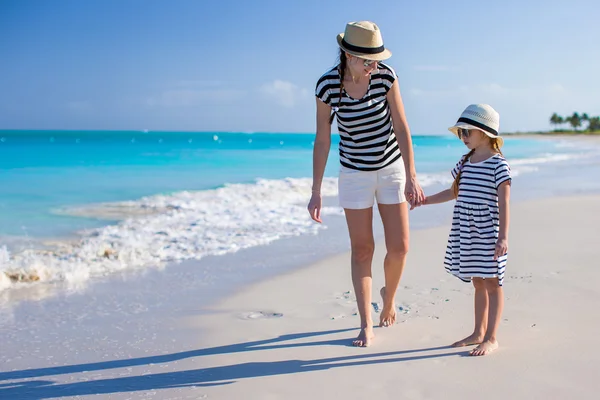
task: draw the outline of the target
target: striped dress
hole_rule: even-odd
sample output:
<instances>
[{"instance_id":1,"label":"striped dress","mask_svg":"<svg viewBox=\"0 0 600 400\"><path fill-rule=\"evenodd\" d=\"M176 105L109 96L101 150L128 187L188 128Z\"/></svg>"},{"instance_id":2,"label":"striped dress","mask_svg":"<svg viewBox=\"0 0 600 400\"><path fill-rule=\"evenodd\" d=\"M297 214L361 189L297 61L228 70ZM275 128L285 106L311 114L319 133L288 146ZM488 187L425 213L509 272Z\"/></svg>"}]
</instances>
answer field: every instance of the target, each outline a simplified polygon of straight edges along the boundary
<instances>
[{"instance_id":1,"label":"striped dress","mask_svg":"<svg viewBox=\"0 0 600 400\"><path fill-rule=\"evenodd\" d=\"M452 227L449 236L444 265L446 271L466 282L470 282L472 277L487 278L497 278L502 286L507 259L507 253L495 260L493 258L499 233L499 222L498 187L504 182L511 180L510 168L505 158L497 154L485 160L477 163L459 161L452 171L453 179L462 170L460 179L458 196L454 207Z\"/></svg>"},{"instance_id":2,"label":"striped dress","mask_svg":"<svg viewBox=\"0 0 600 400\"><path fill-rule=\"evenodd\" d=\"M340 163L345 167L356 170L367 171L375 171L388 166L400 159L401 155L394 132L391 115L386 96L397 77L395 71L389 66L380 62L377 70L371 74L368 89L365 95L360 99L351 98L342 88L340 92L340 77L338 66L334 67L321 76L317 83L315 91L316 97L331 107L337 116L337 121L340 138L339 149Z\"/></svg>"}]
</instances>

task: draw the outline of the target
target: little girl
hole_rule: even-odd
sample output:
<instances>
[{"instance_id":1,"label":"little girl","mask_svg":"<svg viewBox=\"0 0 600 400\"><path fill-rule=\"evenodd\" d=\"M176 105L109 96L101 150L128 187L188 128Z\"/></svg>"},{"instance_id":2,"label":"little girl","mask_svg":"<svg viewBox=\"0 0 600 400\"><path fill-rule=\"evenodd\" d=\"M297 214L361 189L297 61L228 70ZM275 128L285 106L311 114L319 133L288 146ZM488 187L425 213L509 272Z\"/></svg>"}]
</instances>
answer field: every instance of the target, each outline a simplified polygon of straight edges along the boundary
<instances>
[{"instance_id":1,"label":"little girl","mask_svg":"<svg viewBox=\"0 0 600 400\"><path fill-rule=\"evenodd\" d=\"M504 302L502 286L507 258L509 219L509 204L511 179L510 168L500 150L504 140L498 135L499 123L499 114L490 106L483 103L467 106L455 125L448 129L462 140L470 151L463 156L452 171L454 182L451 188L428 197L423 204L436 204L456 199L453 214L453 220L444 262L446 271L466 282L472 282L475 289L475 329L471 335L453 344L454 347L479 345L469 353L474 356L486 355L498 348L497 333Z\"/></svg>"}]
</instances>

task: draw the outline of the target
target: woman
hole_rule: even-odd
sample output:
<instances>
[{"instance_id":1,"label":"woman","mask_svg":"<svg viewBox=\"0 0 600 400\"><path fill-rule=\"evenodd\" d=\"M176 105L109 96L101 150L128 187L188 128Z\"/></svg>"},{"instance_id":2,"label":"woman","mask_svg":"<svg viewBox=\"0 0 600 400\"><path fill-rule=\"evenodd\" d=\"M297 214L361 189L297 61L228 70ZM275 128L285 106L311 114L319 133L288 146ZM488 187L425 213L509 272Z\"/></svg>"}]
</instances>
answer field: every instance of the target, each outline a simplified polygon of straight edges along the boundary
<instances>
[{"instance_id":1,"label":"woman","mask_svg":"<svg viewBox=\"0 0 600 400\"><path fill-rule=\"evenodd\" d=\"M394 298L405 265L409 239L407 198L411 204L411 209L422 204L425 196L417 181L411 139L396 75L392 68L381 62L392 55L385 47L377 24L367 21L348 23L344 33L337 36L340 51L339 64L327 72L319 79L316 87L317 119L317 130L313 154L313 178L312 195L308 208L311 218L319 223L322 204L320 190L331 142L331 123L336 116L340 135L339 153L340 157L339 194L340 206L344 208L351 242L351 272L361 323L361 330L353 345L363 347L369 346L374 338L370 307L372 284L371 265L374 252L374 240L372 226L374 200L376 199L384 228L387 252L384 263L385 285L380 291L383 301L379 326L390 326L397 321Z\"/></svg>"}]
</instances>

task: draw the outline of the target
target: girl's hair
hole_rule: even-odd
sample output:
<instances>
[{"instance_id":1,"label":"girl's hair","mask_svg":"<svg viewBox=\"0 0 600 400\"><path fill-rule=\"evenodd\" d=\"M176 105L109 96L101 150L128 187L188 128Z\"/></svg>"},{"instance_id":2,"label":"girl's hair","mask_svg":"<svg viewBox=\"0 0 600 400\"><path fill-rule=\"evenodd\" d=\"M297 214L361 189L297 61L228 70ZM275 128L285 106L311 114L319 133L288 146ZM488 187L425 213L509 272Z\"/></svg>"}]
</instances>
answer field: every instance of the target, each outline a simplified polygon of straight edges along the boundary
<instances>
[{"instance_id":1,"label":"girl's hair","mask_svg":"<svg viewBox=\"0 0 600 400\"><path fill-rule=\"evenodd\" d=\"M463 167L466 162L471 156L474 153L475 149L471 149L468 153L464 155L459 165L457 174L455 178L451 187L451 189L454 195L454 199L458 197L459 186L459 182L461 177Z\"/></svg>"},{"instance_id":2,"label":"girl's hair","mask_svg":"<svg viewBox=\"0 0 600 400\"><path fill-rule=\"evenodd\" d=\"M459 169L456 177L451 187L453 193L455 198L459 197L458 196L459 185L460 179L462 172L463 167L466 162L474 153L475 149L471 149L468 153L464 155L459 165ZM495 138L492 138L486 135L488 137L490 145L494 152L503 156L503 154L500 149L499 140Z\"/></svg>"},{"instance_id":3,"label":"girl's hair","mask_svg":"<svg viewBox=\"0 0 600 400\"><path fill-rule=\"evenodd\" d=\"M343 91L344 76L347 64L347 58L345 52L340 48L338 69L340 77L340 86L338 104L337 103L338 109L341 105ZM329 123L332 124L333 120L336 115L335 111L331 114Z\"/></svg>"},{"instance_id":4,"label":"girl's hair","mask_svg":"<svg viewBox=\"0 0 600 400\"><path fill-rule=\"evenodd\" d=\"M496 138L492 138L488 136L490 143L491 146L494 151L502 156L504 155L500 149L499 140Z\"/></svg>"}]
</instances>

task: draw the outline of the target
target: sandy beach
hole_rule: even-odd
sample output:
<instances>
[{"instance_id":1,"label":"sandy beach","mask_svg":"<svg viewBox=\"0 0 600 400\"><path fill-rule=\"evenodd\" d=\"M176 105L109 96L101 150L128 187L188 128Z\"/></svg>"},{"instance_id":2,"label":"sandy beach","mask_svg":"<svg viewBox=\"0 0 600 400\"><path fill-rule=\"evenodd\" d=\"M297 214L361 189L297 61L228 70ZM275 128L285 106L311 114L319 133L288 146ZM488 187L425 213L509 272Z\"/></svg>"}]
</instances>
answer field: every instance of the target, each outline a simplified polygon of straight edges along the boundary
<instances>
[{"instance_id":1,"label":"sandy beach","mask_svg":"<svg viewBox=\"0 0 600 400\"><path fill-rule=\"evenodd\" d=\"M390 328L376 328L376 340L371 348L350 347L358 322L349 271L349 254L343 254L307 267L251 285L208 310L190 306L188 316L174 318L167 314L153 316L157 329L147 346L127 346L131 337L121 332L122 341L98 338L99 326L89 335L81 331L49 348L41 340L4 364L0 377L0 399L42 399L75 396L79 398L242 399L366 398L437 399L514 398L595 399L600 386L596 376L600 349L594 344L600 328L595 316L600 305L599 270L596 266L600 195L590 195L523 202L513 205L508 267L505 283L506 304L499 338L501 349L487 357L469 357L466 349L451 348L447 345L472 331L472 287L443 272L442 261L448 227L413 231L408 265L397 295L398 323ZM374 288L382 285L383 245L377 246L374 268ZM97 299L109 294L96 291L83 297ZM31 365L33 355L45 354ZM115 327L126 323L115 319ZM64 352L66 347L79 351Z\"/></svg>"},{"instance_id":2,"label":"sandy beach","mask_svg":"<svg viewBox=\"0 0 600 400\"><path fill-rule=\"evenodd\" d=\"M600 265L600 79L600 53L593 50L600 35L600 1L575 2L564 8L548 2L388 2L58 1L0 1L2 65L0 99L0 400L91 399L112 400L600 400ZM357 237L375 246L370 299L365 299L365 265L351 266ZM429 204L448 198L455 180L462 186L454 201L419 207L399 217L391 215L401 189L413 203L424 195ZM399 275L388 268L405 248L409 232L408 259L396 292L391 292ZM481 290L446 272L445 263L462 277L485 277L487 300ZM365 236L365 212L372 196L387 207L374 205L372 235ZM387 258L385 235L403 239ZM459 57L467 46L485 50L477 56ZM510 217L506 216L506 180L510 179ZM494 242L500 255L495 264L489 258ZM505 228L509 226L507 264L505 260ZM373 330L365 317L365 307L373 319ZM485 342L458 348L453 343Z\"/></svg>"}]
</instances>

